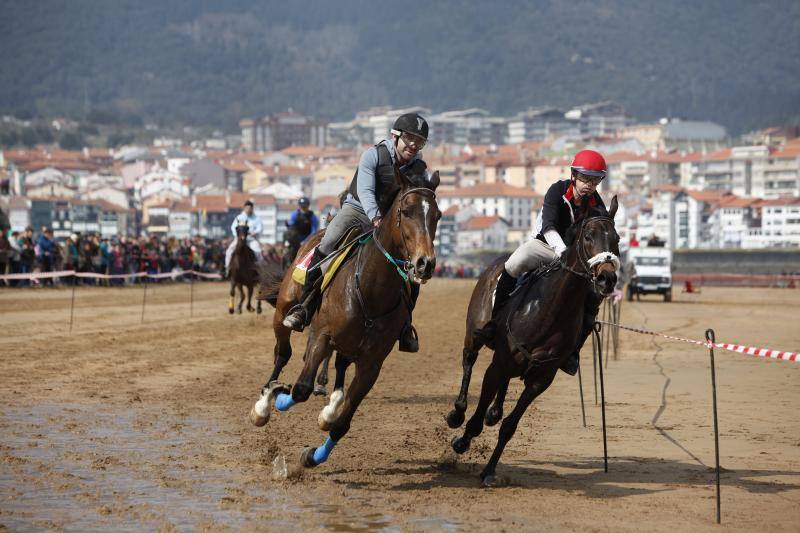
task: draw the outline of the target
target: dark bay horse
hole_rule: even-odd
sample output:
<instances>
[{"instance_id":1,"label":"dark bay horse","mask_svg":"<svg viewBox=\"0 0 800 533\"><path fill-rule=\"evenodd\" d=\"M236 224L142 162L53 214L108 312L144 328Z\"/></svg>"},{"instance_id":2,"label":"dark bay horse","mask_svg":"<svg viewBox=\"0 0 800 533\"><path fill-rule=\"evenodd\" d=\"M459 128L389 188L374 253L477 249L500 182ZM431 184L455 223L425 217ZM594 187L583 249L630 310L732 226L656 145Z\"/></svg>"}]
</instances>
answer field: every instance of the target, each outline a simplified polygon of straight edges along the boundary
<instances>
[{"instance_id":1,"label":"dark bay horse","mask_svg":"<svg viewBox=\"0 0 800 533\"><path fill-rule=\"evenodd\" d=\"M243 288L247 286L247 312L253 312L252 301L253 291L259 280L255 254L247 244L248 225L238 225L237 230L237 244L234 250L229 267L231 284L230 288L229 313L234 314L234 305L235 291L238 286L240 297L237 310L240 315L242 312L242 307L245 297ZM257 313L262 314L261 302L260 299L257 303Z\"/></svg>"},{"instance_id":2,"label":"dark bay horse","mask_svg":"<svg viewBox=\"0 0 800 533\"><path fill-rule=\"evenodd\" d=\"M484 424L493 425L502 417L502 406L511 377L522 377L525 387L513 410L502 422L497 445L481 476L484 486L496 484L495 469L505 446L513 435L522 416L532 401L549 387L561 365L576 347L580 333L585 300L592 290L602 299L613 292L619 263L618 237L613 219L618 206L616 196L612 200L608 216L590 216L586 209L568 232L566 240L569 244L565 260L553 263L536 283L526 283L517 288L499 314L494 356L484 375L479 402L474 414L467 423L463 436L454 438L452 444L454 451L460 454L468 450L471 440L482 432ZM453 409L447 416L447 423L453 429L463 424L467 403L467 394L473 366L483 344L474 332L489 320L492 306L492 297L503 263L499 259L481 275L470 299L462 359L463 374L460 392Z\"/></svg>"},{"instance_id":3,"label":"dark bay horse","mask_svg":"<svg viewBox=\"0 0 800 533\"><path fill-rule=\"evenodd\" d=\"M329 436L321 448L307 448L302 455L303 466L312 467L326 461L333 447L348 431L356 409L377 380L384 361L392 349L403 328L410 320L409 280L422 284L432 277L435 264L434 238L440 214L434 192L439 183L438 171L427 182L420 176L405 176L395 167L397 193L389 209L369 240L358 247L353 258L344 264L322 296L321 304L308 329L308 339L304 357L304 367L290 392L275 380L291 355L290 336L292 331L281 323L302 292L302 287L292 280L291 267L285 274L278 294L273 326L277 341L275 349L275 368L250 414L253 424L264 425L268 419L273 399L277 410L284 411L296 403L306 401L312 392L313 381L320 363L337 350L335 390L319 417L320 429L329 430ZM355 365L355 375L345 393L343 389L345 371L350 363ZM302 257L321 239L318 233L302 247L297 257Z\"/></svg>"}]
</instances>

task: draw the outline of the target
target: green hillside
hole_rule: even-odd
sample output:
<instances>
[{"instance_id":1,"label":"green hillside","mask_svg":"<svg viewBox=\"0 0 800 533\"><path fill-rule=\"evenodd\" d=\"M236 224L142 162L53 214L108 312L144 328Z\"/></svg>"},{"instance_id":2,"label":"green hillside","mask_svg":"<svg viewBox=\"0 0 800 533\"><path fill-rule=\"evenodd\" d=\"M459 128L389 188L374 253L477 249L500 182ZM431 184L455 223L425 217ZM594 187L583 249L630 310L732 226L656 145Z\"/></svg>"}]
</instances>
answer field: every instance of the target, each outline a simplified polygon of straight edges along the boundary
<instances>
[{"instance_id":1,"label":"green hillside","mask_svg":"<svg viewBox=\"0 0 800 533\"><path fill-rule=\"evenodd\" d=\"M0 113L85 118L91 113L135 121L211 125L235 132L240 117L264 115L291 107L304 113L335 120L350 119L354 112L376 105L423 105L438 111L476 106L507 116L534 104L570 105L606 99L619 101L637 117L651 120L665 115L716 120L735 133L765 125L799 121L800 109L800 2L789 0L634 1L630 0L469 2L454 0L378 4L364 1L169 1L7 0L1 3L0 32L3 62L0 72Z\"/></svg>"}]
</instances>

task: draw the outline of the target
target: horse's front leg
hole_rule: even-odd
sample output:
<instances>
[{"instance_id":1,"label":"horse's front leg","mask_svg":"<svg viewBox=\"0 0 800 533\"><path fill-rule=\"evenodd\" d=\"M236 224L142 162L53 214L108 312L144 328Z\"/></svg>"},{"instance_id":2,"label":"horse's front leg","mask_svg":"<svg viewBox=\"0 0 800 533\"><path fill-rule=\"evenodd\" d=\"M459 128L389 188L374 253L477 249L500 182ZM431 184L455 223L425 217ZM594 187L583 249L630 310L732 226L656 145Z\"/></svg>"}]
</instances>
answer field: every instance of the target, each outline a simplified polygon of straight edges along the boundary
<instances>
[{"instance_id":1,"label":"horse's front leg","mask_svg":"<svg viewBox=\"0 0 800 533\"><path fill-rule=\"evenodd\" d=\"M481 479L484 486L488 487L496 485L495 469L505 446L515 433L520 419L532 402L537 397L549 387L553 380L558 369L544 369L541 373L535 374L531 372L525 380L525 388L511 413L504 419L499 432L498 442L487 465L481 473Z\"/></svg>"},{"instance_id":2,"label":"horse's front leg","mask_svg":"<svg viewBox=\"0 0 800 533\"><path fill-rule=\"evenodd\" d=\"M247 304L246 308L248 312L253 312L254 310L253 306L252 305L252 298L254 287L253 285L248 285L247 288Z\"/></svg>"},{"instance_id":3,"label":"horse's front leg","mask_svg":"<svg viewBox=\"0 0 800 533\"><path fill-rule=\"evenodd\" d=\"M240 314L242 313L242 308L245 298L244 288L243 284L239 284L238 286L239 290L239 296L240 296L237 308L237 313Z\"/></svg>"},{"instance_id":4,"label":"horse's front leg","mask_svg":"<svg viewBox=\"0 0 800 533\"><path fill-rule=\"evenodd\" d=\"M356 361L356 373L345 395L339 415L331 424L331 429L328 437L322 446L318 448L306 448L301 455L301 463L306 467L313 467L325 462L328 458L333 448L350 429L351 421L354 414L361 402L374 385L380 373L383 358L377 361L373 360L365 362L361 360Z\"/></svg>"},{"instance_id":5,"label":"horse's front leg","mask_svg":"<svg viewBox=\"0 0 800 533\"><path fill-rule=\"evenodd\" d=\"M304 366L296 382L292 388L291 394L283 393L277 396L275 404L276 409L280 411L286 411L297 403L304 402L310 397L313 389L313 382L319 366L324 359L330 356L332 352L332 348L330 344L330 338L325 335L315 335L313 329L310 334L304 359Z\"/></svg>"},{"instance_id":6,"label":"horse's front leg","mask_svg":"<svg viewBox=\"0 0 800 533\"><path fill-rule=\"evenodd\" d=\"M502 418L504 401L506 396L510 380L506 380L500 387L493 403L485 415L485 425L490 427L496 425L500 420Z\"/></svg>"},{"instance_id":7,"label":"horse's front leg","mask_svg":"<svg viewBox=\"0 0 800 533\"><path fill-rule=\"evenodd\" d=\"M347 369L352 362L337 351L335 362L335 368L336 372L335 377L334 390L330 397L329 402L321 411L318 417L318 426L324 431L328 431L333 423L340 415L342 406L344 399L344 383ZM327 366L329 359L325 363Z\"/></svg>"},{"instance_id":8,"label":"horse's front leg","mask_svg":"<svg viewBox=\"0 0 800 533\"><path fill-rule=\"evenodd\" d=\"M292 330L282 325L282 321L276 311L273 320L273 328L276 339L274 350L274 365L273 370L266 384L262 387L259 399L251 409L249 417L252 423L259 427L265 425L269 419L272 403L276 395L289 389L276 382L279 375L291 357L292 351L290 340Z\"/></svg>"},{"instance_id":9,"label":"horse's front leg","mask_svg":"<svg viewBox=\"0 0 800 533\"><path fill-rule=\"evenodd\" d=\"M235 291L235 282L232 278L230 287L229 310L229 314L233 314L234 313Z\"/></svg>"}]
</instances>

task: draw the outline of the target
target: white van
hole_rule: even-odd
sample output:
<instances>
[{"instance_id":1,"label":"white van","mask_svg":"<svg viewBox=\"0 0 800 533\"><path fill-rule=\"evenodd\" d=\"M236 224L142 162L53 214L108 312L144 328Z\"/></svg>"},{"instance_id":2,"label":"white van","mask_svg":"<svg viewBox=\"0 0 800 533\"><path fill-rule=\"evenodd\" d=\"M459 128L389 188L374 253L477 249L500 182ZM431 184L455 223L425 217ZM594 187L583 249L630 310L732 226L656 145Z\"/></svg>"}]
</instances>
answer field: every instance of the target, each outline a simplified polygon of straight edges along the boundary
<instances>
[{"instance_id":1,"label":"white van","mask_svg":"<svg viewBox=\"0 0 800 533\"><path fill-rule=\"evenodd\" d=\"M672 300L672 278L671 274L672 254L671 249L660 247L634 247L629 249L627 253L626 274L629 280L627 291L627 298L630 302L635 295L638 299L641 294L657 293L663 295L665 303Z\"/></svg>"}]
</instances>

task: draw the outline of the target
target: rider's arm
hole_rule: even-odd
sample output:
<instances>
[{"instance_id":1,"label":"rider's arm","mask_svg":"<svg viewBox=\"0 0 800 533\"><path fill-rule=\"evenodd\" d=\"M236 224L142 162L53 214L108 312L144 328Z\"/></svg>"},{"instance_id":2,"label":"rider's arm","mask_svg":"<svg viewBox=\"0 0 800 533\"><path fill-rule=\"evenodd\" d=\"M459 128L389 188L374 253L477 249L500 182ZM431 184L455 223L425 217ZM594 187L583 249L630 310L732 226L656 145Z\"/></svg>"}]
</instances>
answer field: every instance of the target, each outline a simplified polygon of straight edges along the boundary
<instances>
[{"instance_id":1,"label":"rider's arm","mask_svg":"<svg viewBox=\"0 0 800 533\"><path fill-rule=\"evenodd\" d=\"M263 229L263 224L259 216L255 216L255 222L251 228L249 228L249 235L257 239L261 233Z\"/></svg>"},{"instance_id":2,"label":"rider's arm","mask_svg":"<svg viewBox=\"0 0 800 533\"><path fill-rule=\"evenodd\" d=\"M309 236L310 235L314 235L312 234L316 233L319 228L319 219L313 212L311 215L311 228Z\"/></svg>"},{"instance_id":3,"label":"rider's arm","mask_svg":"<svg viewBox=\"0 0 800 533\"><path fill-rule=\"evenodd\" d=\"M289 227L293 227L296 222L298 214L297 210L296 210L291 213L289 218L286 224L288 228Z\"/></svg>"},{"instance_id":4,"label":"rider's arm","mask_svg":"<svg viewBox=\"0 0 800 533\"><path fill-rule=\"evenodd\" d=\"M360 204L370 221L381 215L377 203L375 196L375 173L378 163L378 155L376 147L371 147L362 154L358 167L356 188Z\"/></svg>"},{"instance_id":5,"label":"rider's arm","mask_svg":"<svg viewBox=\"0 0 800 533\"><path fill-rule=\"evenodd\" d=\"M567 248L562 238L558 232L554 229L551 229L543 233L543 235L549 246L560 256Z\"/></svg>"},{"instance_id":6,"label":"rider's arm","mask_svg":"<svg viewBox=\"0 0 800 533\"><path fill-rule=\"evenodd\" d=\"M558 217L558 212L564 201L561 192L561 188L558 181L548 189L544 199L541 215L541 232L544 236L551 230L557 230L556 224Z\"/></svg>"},{"instance_id":7,"label":"rider's arm","mask_svg":"<svg viewBox=\"0 0 800 533\"><path fill-rule=\"evenodd\" d=\"M238 237L237 236L237 227L239 218L238 214L234 219L231 226L231 231L234 238Z\"/></svg>"}]
</instances>

